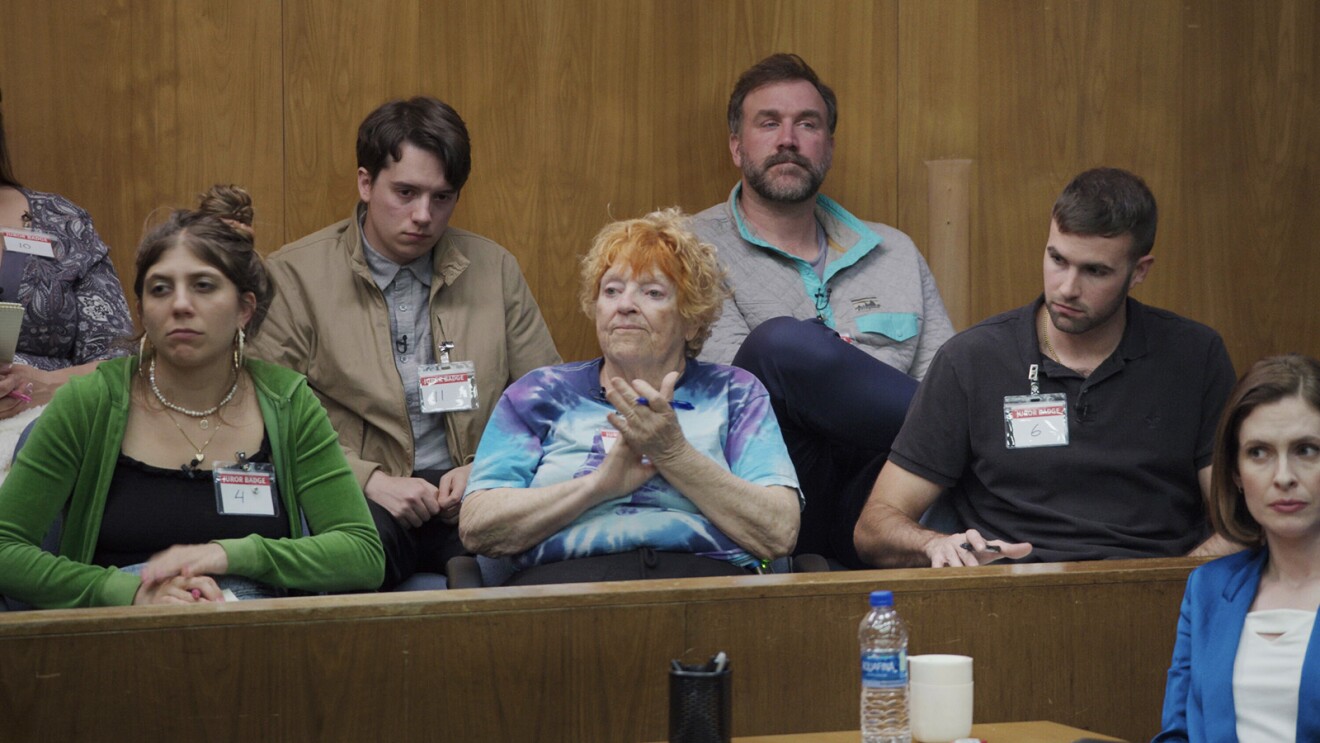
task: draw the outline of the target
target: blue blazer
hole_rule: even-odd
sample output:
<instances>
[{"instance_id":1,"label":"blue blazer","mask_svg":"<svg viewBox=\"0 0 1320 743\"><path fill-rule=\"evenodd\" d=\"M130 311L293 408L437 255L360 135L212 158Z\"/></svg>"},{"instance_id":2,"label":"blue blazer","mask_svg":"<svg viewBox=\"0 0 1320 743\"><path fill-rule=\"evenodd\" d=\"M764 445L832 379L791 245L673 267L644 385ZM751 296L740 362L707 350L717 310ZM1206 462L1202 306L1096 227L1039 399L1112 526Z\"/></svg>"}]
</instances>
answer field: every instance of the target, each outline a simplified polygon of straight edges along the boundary
<instances>
[{"instance_id":1,"label":"blue blazer","mask_svg":"<svg viewBox=\"0 0 1320 743\"><path fill-rule=\"evenodd\" d=\"M1232 690L1233 667L1246 616L1256 594L1268 553L1263 548L1236 553L1201 566L1190 575L1181 608L1175 649L1168 675L1162 718L1163 731L1154 739L1154 743L1179 741L1236 743L1236 713ZM1320 633L1320 622L1315 623L1303 663L1298 706L1296 741L1320 741Z\"/></svg>"}]
</instances>

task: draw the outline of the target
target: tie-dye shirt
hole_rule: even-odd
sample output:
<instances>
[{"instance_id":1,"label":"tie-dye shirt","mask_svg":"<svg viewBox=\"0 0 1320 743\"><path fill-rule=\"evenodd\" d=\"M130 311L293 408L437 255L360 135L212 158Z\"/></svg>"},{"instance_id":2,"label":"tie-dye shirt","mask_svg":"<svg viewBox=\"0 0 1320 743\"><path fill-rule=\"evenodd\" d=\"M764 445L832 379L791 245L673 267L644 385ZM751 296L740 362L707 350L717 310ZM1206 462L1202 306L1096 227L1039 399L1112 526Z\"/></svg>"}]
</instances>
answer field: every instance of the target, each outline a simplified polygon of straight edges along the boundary
<instances>
[{"instance_id":1,"label":"tie-dye shirt","mask_svg":"<svg viewBox=\"0 0 1320 743\"><path fill-rule=\"evenodd\" d=\"M600 386L601 359L536 369L509 387L502 396L480 442L466 493L495 488L526 488L552 485L592 473L601 465L612 428L605 417L615 409L605 398ZM798 487L797 477L765 389L755 377L741 369L689 360L675 391L674 400L690 403L693 409L675 409L681 428L690 444L739 477L756 485ZM709 521L694 504L658 474L631 494L601 503L583 512L574 522L513 560L517 568L575 558L624 552L648 546L658 551L687 552L743 565L755 564L756 560Z\"/></svg>"}]
</instances>

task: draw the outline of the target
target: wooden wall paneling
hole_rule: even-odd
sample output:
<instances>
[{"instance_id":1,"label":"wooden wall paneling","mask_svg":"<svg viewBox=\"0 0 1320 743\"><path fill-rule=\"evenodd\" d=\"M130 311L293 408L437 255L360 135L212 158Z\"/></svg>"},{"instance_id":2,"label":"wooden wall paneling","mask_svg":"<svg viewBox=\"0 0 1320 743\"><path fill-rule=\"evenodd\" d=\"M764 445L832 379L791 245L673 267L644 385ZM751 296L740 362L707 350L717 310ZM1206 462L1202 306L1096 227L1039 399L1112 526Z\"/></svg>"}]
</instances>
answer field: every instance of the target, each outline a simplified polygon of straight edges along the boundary
<instances>
[{"instance_id":1,"label":"wooden wall paneling","mask_svg":"<svg viewBox=\"0 0 1320 743\"><path fill-rule=\"evenodd\" d=\"M1187 8L1183 66L1187 72L1181 143L1188 172L1185 219L1186 246L1185 291L1200 313L1223 334L1240 374L1262 356L1292 351L1320 356L1320 321L1311 301L1320 291L1320 252L1313 248L1320 221L1314 198L1320 183L1320 69L1320 8L1313 2L1270 1L1254 3L1193 2Z\"/></svg>"},{"instance_id":2,"label":"wooden wall paneling","mask_svg":"<svg viewBox=\"0 0 1320 743\"><path fill-rule=\"evenodd\" d=\"M843 0L829 3L786 2L775 39L787 50L798 51L835 92L839 100L839 122L835 137L835 158L822 190L863 220L897 223L898 84L899 48L897 1L858 3ZM758 11L760 4L746 4L749 13Z\"/></svg>"},{"instance_id":3,"label":"wooden wall paneling","mask_svg":"<svg viewBox=\"0 0 1320 743\"><path fill-rule=\"evenodd\" d=\"M137 42L129 3L124 0L101 0L83 3L51 3L40 0L14 0L5 5L5 41L0 46L0 78L7 139L17 178L30 189L60 193L89 212L122 277L130 265L145 210L133 187L132 136L128 126L134 110L132 68L124 61L132 58Z\"/></svg>"},{"instance_id":4,"label":"wooden wall paneling","mask_svg":"<svg viewBox=\"0 0 1320 743\"><path fill-rule=\"evenodd\" d=\"M1184 229L1176 216L1186 212L1181 134L1182 93L1186 72L1182 64L1183 8L1179 2L1097 4L1088 17L1087 25L1073 31L1081 37L1101 14L1113 20L1086 63L1098 65L1094 79L1084 87L1096 108L1095 130L1083 130L1082 137L1096 137L1083 154L1088 163L1082 166L1113 165L1140 174L1154 193L1162 215L1154 249L1155 263L1145 282L1132 292L1138 300L1201 320L1208 320L1198 309L1185 282L1184 261L1196 261L1196 252L1187 245Z\"/></svg>"},{"instance_id":5,"label":"wooden wall paneling","mask_svg":"<svg viewBox=\"0 0 1320 743\"><path fill-rule=\"evenodd\" d=\"M1176 3L1106 2L1058 3L1005 0L980 4L981 31L979 45L981 89L994 92L982 99L979 133L980 208L976 239L987 259L977 272L985 278L978 291L983 317L1024 303L1041 291L1041 260L1052 202L1070 178L1086 168L1101 165L1123 166L1145 177L1158 197L1176 194L1180 166L1177 129L1179 57L1177 51L1180 6ZM1174 304L1157 291L1148 297L1154 304Z\"/></svg>"},{"instance_id":6,"label":"wooden wall paneling","mask_svg":"<svg viewBox=\"0 0 1320 743\"><path fill-rule=\"evenodd\" d=\"M325 0L283 0L284 108L286 202L285 243L348 217L357 200L355 143L358 126L368 113L386 100L423 93L420 80L422 33L418 0L384 0L367 4L336 3ZM443 40L427 37L428 50Z\"/></svg>"},{"instance_id":7,"label":"wooden wall paneling","mask_svg":"<svg viewBox=\"0 0 1320 743\"><path fill-rule=\"evenodd\" d=\"M1150 739L1158 730L1160 708L1185 576L1178 574L1143 578L1139 587L1114 576L1014 584L1013 577L923 573L932 583L909 584L903 579L914 571L883 571L849 577L857 586L850 594L832 585L801 595L690 604L687 645L702 655L725 649L734 663L734 735L750 735L842 729L855 725L859 695L856 628L866 610L866 589L891 588L910 632L909 654L942 653L968 654L975 659L977 721L1049 719L1134 740ZM1122 684L1114 683L1110 667L1091 661L1098 654L1143 659L1126 668ZM792 645L791 655L766 651Z\"/></svg>"},{"instance_id":8,"label":"wooden wall paneling","mask_svg":"<svg viewBox=\"0 0 1320 743\"><path fill-rule=\"evenodd\" d=\"M656 91L652 5L563 0L550 3L508 1L500 14L485 4L465 5L462 20L474 33L446 52L454 62L434 69L440 87L452 89L474 113L470 123L484 170L472 189L462 223L505 244L520 260L563 355L570 360L599 355L594 329L577 304L578 258L587 250L592 236L611 218L630 218L654 209L652 142L662 136L650 111L667 104ZM459 59L483 59L475 76L459 65ZM437 24L448 20L448 7L433 20Z\"/></svg>"},{"instance_id":9,"label":"wooden wall paneling","mask_svg":"<svg viewBox=\"0 0 1320 743\"><path fill-rule=\"evenodd\" d=\"M979 210L973 213L973 315L983 318L1023 303L1041 291L1040 255L1047 232L1049 207L1072 167L1054 165L1059 159L1074 160L1065 151L1075 117L1064 120L1046 104L1043 82L1032 78L1046 74L1043 68L1059 66L1052 56L1060 50L1046 39L1040 2L979 3L978 66L978 86L988 94L978 109L977 133ZM1050 90L1048 96L1069 97L1068 85L1060 85L1060 91ZM1039 171L1042 161L1051 167L1047 172Z\"/></svg>"},{"instance_id":10,"label":"wooden wall paneling","mask_svg":"<svg viewBox=\"0 0 1320 743\"><path fill-rule=\"evenodd\" d=\"M426 5L422 25L436 34L447 27L446 43L435 48L435 63L421 69L423 88L454 105L467 122L473 143L473 170L453 222L499 242L516 256L562 354L573 359L567 348L581 346L582 323L571 317L567 293L543 290L542 268L568 258L572 237L551 225L560 198L546 189L544 171L551 166L577 171L560 147L550 141L569 121L577 125L588 112L576 96L559 91L559 105L550 111L543 83L553 80L553 72L544 70L548 60L542 43L562 30L562 11L552 4L503 0L497 3L465 2Z\"/></svg>"},{"instance_id":11,"label":"wooden wall paneling","mask_svg":"<svg viewBox=\"0 0 1320 743\"><path fill-rule=\"evenodd\" d=\"M970 223L976 222L978 193L976 177L977 141L980 92L978 68L979 5L967 0L941 0L937 2L906 2L899 4L897 92L898 120L897 182L898 226L912 237L929 262L938 282L947 275L968 277L958 286L939 286L956 328L960 330L982 319L977 292L986 251L972 249L964 265L940 265L945 257L932 252L929 216L930 161L971 160Z\"/></svg>"},{"instance_id":12,"label":"wooden wall paneling","mask_svg":"<svg viewBox=\"0 0 1320 743\"><path fill-rule=\"evenodd\" d=\"M15 8L13 28L22 29L4 44L7 125L19 176L30 188L60 192L90 212L124 284L132 287L134 254L148 218L158 222L168 208L190 205L197 194L216 181L239 183L252 191L262 234L281 234L283 193L280 107L279 6L253 1L221 5L193 2L180 5L103 2L95 4L24 3Z\"/></svg>"},{"instance_id":13,"label":"wooden wall paneling","mask_svg":"<svg viewBox=\"0 0 1320 743\"><path fill-rule=\"evenodd\" d=\"M131 183L142 212L129 216L136 233L126 254L121 250L122 277L131 295L132 259L144 223L158 224L172 208L195 206L197 195L218 182L243 186L253 197L258 247L269 251L283 242L284 212L281 28L280 6L258 0L221 4L190 0L178 3L133 6L134 47L131 65L133 73L133 105L128 152L123 153L122 176Z\"/></svg>"},{"instance_id":14,"label":"wooden wall paneling","mask_svg":"<svg viewBox=\"0 0 1320 743\"><path fill-rule=\"evenodd\" d=\"M344 217L353 202L354 134L361 117L385 98L428 91L452 99L472 123L477 148L474 181L455 219L506 243L522 259L568 358L596 353L589 321L574 307L574 262L600 223L675 202L694 212L722 200L738 175L728 162L722 108L737 73L761 56L784 48L802 53L839 92L842 112L834 169L824 188L861 217L891 222L925 243L923 159L971 153L977 161L973 219L976 317L1018 305L1039 291L1039 253L1050 203L1071 174L1102 161L1132 168L1150 180L1164 211L1156 269L1137 296L1219 326L1239 367L1266 353L1295 349L1318 354L1316 316L1297 303L1314 294L1318 259L1307 247L1320 218L1309 202L1318 178L1316 5L1302 0L1264 0L1258 3L1004 0L921 2L648 2L626 6L583 0L436 3L402 0L360 9L317 0L251 1L218 6L97 0L76 5L10 0L0 66L9 134L20 176L34 187L63 193L90 211L126 280L145 217L154 209L184 204L211 181L236 180L255 193L263 251Z\"/></svg>"},{"instance_id":15,"label":"wooden wall paneling","mask_svg":"<svg viewBox=\"0 0 1320 743\"><path fill-rule=\"evenodd\" d=\"M971 229L974 161L969 159L925 160L927 176L927 234L924 251L933 277L954 330L967 328L978 319L972 316L971 302L972 266Z\"/></svg>"},{"instance_id":16,"label":"wooden wall paneling","mask_svg":"<svg viewBox=\"0 0 1320 743\"><path fill-rule=\"evenodd\" d=\"M178 65L182 72L178 97L180 132L195 138L182 144L178 158L178 187L187 198L214 183L234 183L244 186L253 196L258 247L266 251L280 244L285 233L282 9L279 4L258 0L221 4L191 0L178 5L176 33L181 40ZM233 55L236 47L245 49L241 55Z\"/></svg>"},{"instance_id":17,"label":"wooden wall paneling","mask_svg":"<svg viewBox=\"0 0 1320 743\"><path fill-rule=\"evenodd\" d=\"M713 3L694 0L671 2L657 1L651 42L654 46L656 82L649 94L654 106L645 114L654 118L658 137L651 143L656 206L679 206L692 215L725 200L738 177L728 150L727 100L740 72L760 58L738 20L746 5L731 2ZM769 2L755 5L768 13Z\"/></svg>"},{"instance_id":18,"label":"wooden wall paneling","mask_svg":"<svg viewBox=\"0 0 1320 743\"><path fill-rule=\"evenodd\" d=\"M858 692L856 629L871 588L891 588L912 634L911 653L960 652L976 658L977 720L1048 719L1140 741L1154 734L1183 584L1195 560L1171 559L940 570L902 570L302 598L203 608L135 607L7 614L0 623L0 714L17 740L427 739L438 731L455 740L615 741L664 739L666 726L668 661L728 651L733 662L735 735L846 729L856 726Z\"/></svg>"}]
</instances>

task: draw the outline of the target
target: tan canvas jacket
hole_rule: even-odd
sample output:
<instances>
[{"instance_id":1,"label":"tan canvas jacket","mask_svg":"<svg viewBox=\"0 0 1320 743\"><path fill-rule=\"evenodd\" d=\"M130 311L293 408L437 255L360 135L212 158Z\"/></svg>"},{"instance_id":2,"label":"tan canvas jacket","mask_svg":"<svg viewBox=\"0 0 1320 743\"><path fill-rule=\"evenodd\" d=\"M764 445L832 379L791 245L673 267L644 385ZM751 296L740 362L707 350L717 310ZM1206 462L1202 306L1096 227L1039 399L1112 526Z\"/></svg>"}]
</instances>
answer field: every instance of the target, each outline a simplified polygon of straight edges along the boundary
<instances>
[{"instance_id":1,"label":"tan canvas jacket","mask_svg":"<svg viewBox=\"0 0 1320 743\"><path fill-rule=\"evenodd\" d=\"M326 409L361 486L378 467L391 476L408 476L413 470L414 442L404 400L403 383L394 364L387 306L366 264L356 220L349 218L285 246L266 259L277 290L271 309L253 344L253 355L304 373ZM505 387L532 369L561 362L547 327L514 257L495 242L452 226L444 232L433 254L435 279L430 292L432 341L453 341L452 359L476 363L478 407L471 411L444 414L449 450L455 464L470 464L487 421Z\"/></svg>"}]
</instances>

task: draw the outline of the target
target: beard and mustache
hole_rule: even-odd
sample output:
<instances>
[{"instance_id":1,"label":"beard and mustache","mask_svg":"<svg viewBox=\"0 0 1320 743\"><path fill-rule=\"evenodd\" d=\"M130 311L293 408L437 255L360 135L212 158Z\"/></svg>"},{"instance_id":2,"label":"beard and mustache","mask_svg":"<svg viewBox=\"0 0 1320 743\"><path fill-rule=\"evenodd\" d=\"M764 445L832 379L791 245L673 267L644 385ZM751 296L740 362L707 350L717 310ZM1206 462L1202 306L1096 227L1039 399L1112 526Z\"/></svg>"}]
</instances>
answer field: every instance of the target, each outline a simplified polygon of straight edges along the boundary
<instances>
[{"instance_id":1,"label":"beard and mustache","mask_svg":"<svg viewBox=\"0 0 1320 743\"><path fill-rule=\"evenodd\" d=\"M743 175L748 185L761 197L772 202L794 204L813 198L817 194L831 163L831 156L827 152L819 163L813 163L796 151L784 150L768 157L758 166L740 149ZM803 173L792 175L780 174L776 177L770 176L770 170L776 166L785 163L791 163L802 169Z\"/></svg>"}]
</instances>

